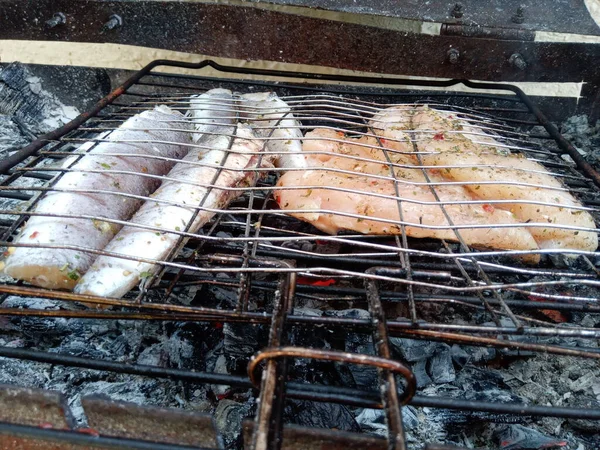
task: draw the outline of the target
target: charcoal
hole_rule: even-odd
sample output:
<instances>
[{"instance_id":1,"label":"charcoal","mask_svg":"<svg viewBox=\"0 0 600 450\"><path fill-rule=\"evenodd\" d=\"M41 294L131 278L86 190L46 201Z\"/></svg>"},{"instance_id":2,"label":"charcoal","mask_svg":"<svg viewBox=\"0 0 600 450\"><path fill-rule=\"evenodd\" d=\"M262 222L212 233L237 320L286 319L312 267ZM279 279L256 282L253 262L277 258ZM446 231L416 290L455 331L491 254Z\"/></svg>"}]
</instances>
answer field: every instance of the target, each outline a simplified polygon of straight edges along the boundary
<instances>
[{"instance_id":1,"label":"charcoal","mask_svg":"<svg viewBox=\"0 0 600 450\"><path fill-rule=\"evenodd\" d=\"M229 373L227 365L227 358L223 353L223 343L219 342L214 348L210 350L204 355L206 371L212 373L227 374ZM210 385L209 388L215 395L218 398L224 397L229 390L229 386L221 385Z\"/></svg>"},{"instance_id":2,"label":"charcoal","mask_svg":"<svg viewBox=\"0 0 600 450\"><path fill-rule=\"evenodd\" d=\"M589 395L584 395L580 396L570 396L565 402L567 406L587 409L592 410L600 410L600 402L595 398ZM586 432L595 433L600 433L600 421L596 420L589 420L581 418L570 418L566 420L572 428Z\"/></svg>"},{"instance_id":3,"label":"charcoal","mask_svg":"<svg viewBox=\"0 0 600 450\"><path fill-rule=\"evenodd\" d=\"M326 311L324 315L332 315L337 317L341 317L351 319L368 319L372 316L370 314L367 310L356 308L351 309Z\"/></svg>"},{"instance_id":4,"label":"charcoal","mask_svg":"<svg viewBox=\"0 0 600 450\"><path fill-rule=\"evenodd\" d=\"M451 347L450 355L451 353L452 360L458 367L462 368L468 363L470 359L469 355L463 348L456 344Z\"/></svg>"},{"instance_id":5,"label":"charcoal","mask_svg":"<svg viewBox=\"0 0 600 450\"><path fill-rule=\"evenodd\" d=\"M232 373L236 373L245 372L247 364L251 356L257 352L262 347L259 343L261 328L253 325L242 324L226 323L223 327L224 340L223 345L223 350L228 362L228 370Z\"/></svg>"},{"instance_id":6,"label":"charcoal","mask_svg":"<svg viewBox=\"0 0 600 450\"><path fill-rule=\"evenodd\" d=\"M5 384L16 385L26 387L35 387L40 388L45 387L50 370L50 365L17 359L5 358L0 357L0 384Z\"/></svg>"},{"instance_id":7,"label":"charcoal","mask_svg":"<svg viewBox=\"0 0 600 450\"><path fill-rule=\"evenodd\" d=\"M177 284L173 289L169 299L173 300L177 303L188 306L195 300L197 295L201 292L201 287L194 285L186 285L182 286Z\"/></svg>"},{"instance_id":8,"label":"charcoal","mask_svg":"<svg viewBox=\"0 0 600 450\"><path fill-rule=\"evenodd\" d=\"M383 411L379 410L366 408L362 410L356 418L356 422L360 427L362 431L379 435L383 437L387 436L387 428L385 415Z\"/></svg>"},{"instance_id":9,"label":"charcoal","mask_svg":"<svg viewBox=\"0 0 600 450\"><path fill-rule=\"evenodd\" d=\"M427 360L420 360L415 363L412 367L412 371L416 378L418 388L422 388L427 386L433 383L433 381L427 372Z\"/></svg>"},{"instance_id":10,"label":"charcoal","mask_svg":"<svg viewBox=\"0 0 600 450\"><path fill-rule=\"evenodd\" d=\"M9 152L16 151L29 143L29 140L22 134L20 129L10 116L0 114L0 155L5 155Z\"/></svg>"},{"instance_id":11,"label":"charcoal","mask_svg":"<svg viewBox=\"0 0 600 450\"><path fill-rule=\"evenodd\" d=\"M323 311L315 308L312 308L304 306L305 307L295 307L293 311L294 316L295 315L302 316L306 316L319 317L323 315Z\"/></svg>"},{"instance_id":12,"label":"charcoal","mask_svg":"<svg viewBox=\"0 0 600 450\"><path fill-rule=\"evenodd\" d=\"M151 345L143 349L136 361L140 364L165 367L175 367L179 368L185 365L183 361L193 357L193 346L184 339L180 339L177 333L171 336Z\"/></svg>"},{"instance_id":13,"label":"charcoal","mask_svg":"<svg viewBox=\"0 0 600 450\"><path fill-rule=\"evenodd\" d=\"M80 357L83 357L95 359L102 359L114 356L110 350L98 346L90 345L90 342L83 340L70 340L64 342L64 344L60 346L58 353L63 354Z\"/></svg>"},{"instance_id":14,"label":"charcoal","mask_svg":"<svg viewBox=\"0 0 600 450\"><path fill-rule=\"evenodd\" d=\"M314 242L308 241L293 240L291 241L284 241L281 245L282 248L311 252L315 251L315 246Z\"/></svg>"},{"instance_id":15,"label":"charcoal","mask_svg":"<svg viewBox=\"0 0 600 450\"><path fill-rule=\"evenodd\" d=\"M333 428L344 431L360 431L360 427L346 406L337 404L305 401L299 400L290 400L288 407L285 408L285 417L286 421L303 426L329 429Z\"/></svg>"},{"instance_id":16,"label":"charcoal","mask_svg":"<svg viewBox=\"0 0 600 450\"><path fill-rule=\"evenodd\" d=\"M497 353L494 348L467 346L459 346L455 344L451 348L451 356L453 361L458 367L462 368L468 363L483 363L491 360L495 358Z\"/></svg>"},{"instance_id":17,"label":"charcoal","mask_svg":"<svg viewBox=\"0 0 600 450\"><path fill-rule=\"evenodd\" d=\"M375 350L373 344L371 335L363 333L348 333L345 335L344 350L348 352L360 354L375 355ZM377 371L375 368L363 365L352 364L347 366L352 376L354 386L365 388L375 388L379 383ZM331 311L327 314L334 314L339 317L350 318L356 318L365 319L371 317L368 311L360 309L349 309L340 311ZM339 369L341 365L335 365Z\"/></svg>"},{"instance_id":18,"label":"charcoal","mask_svg":"<svg viewBox=\"0 0 600 450\"><path fill-rule=\"evenodd\" d=\"M119 380L110 380L88 381L82 385L78 395L71 397L70 404L77 407L80 397L94 394L104 396L112 400L125 401L143 405L181 406L176 400L179 396L180 388L164 380L157 380L146 377L141 377L127 376L123 381ZM77 420L80 421L85 417L75 415L76 407L74 413ZM91 377L98 377L97 373ZM55 388L60 387L57 384Z\"/></svg>"},{"instance_id":19,"label":"charcoal","mask_svg":"<svg viewBox=\"0 0 600 450\"><path fill-rule=\"evenodd\" d=\"M362 388L375 388L379 382L377 370L375 368L363 365L352 364L347 366L352 374L355 385ZM346 340L345 351L353 353L371 355L375 354L371 336L369 336L353 333L349 333Z\"/></svg>"},{"instance_id":20,"label":"charcoal","mask_svg":"<svg viewBox=\"0 0 600 450\"><path fill-rule=\"evenodd\" d=\"M434 383L440 384L445 383L449 383L455 380L456 376L452 360L450 348L449 346L444 344L443 346L438 348L433 356L428 360L427 371Z\"/></svg>"},{"instance_id":21,"label":"charcoal","mask_svg":"<svg viewBox=\"0 0 600 450\"><path fill-rule=\"evenodd\" d=\"M361 428L362 431L379 435L383 437L387 437L387 425L384 411L375 409L366 408L360 411L360 413L356 417L356 421ZM417 410L411 406L403 406L402 411L403 425L407 431L417 428L419 424L419 420L417 416Z\"/></svg>"},{"instance_id":22,"label":"charcoal","mask_svg":"<svg viewBox=\"0 0 600 450\"><path fill-rule=\"evenodd\" d=\"M227 288L216 285L211 285L207 287L207 294L204 295L212 304L215 300L219 302L215 306L220 308L227 309L233 309L237 306L238 300L238 295L236 290L231 288ZM202 306L211 306L205 302L201 301ZM201 294L200 296L201 300L203 297Z\"/></svg>"},{"instance_id":23,"label":"charcoal","mask_svg":"<svg viewBox=\"0 0 600 450\"><path fill-rule=\"evenodd\" d=\"M573 144L582 155L586 156L594 150L598 150L595 144L594 139L599 133L598 126L595 127L590 125L586 115L577 115L569 118L561 125L561 128L564 136L573 143Z\"/></svg>"},{"instance_id":24,"label":"charcoal","mask_svg":"<svg viewBox=\"0 0 600 450\"><path fill-rule=\"evenodd\" d=\"M237 402L227 399L225 399L220 401L214 414L215 423L218 430L223 436L226 446L230 447L239 442L241 429L241 424L244 419L251 416L253 412L253 407L250 402L242 403Z\"/></svg>"},{"instance_id":25,"label":"charcoal","mask_svg":"<svg viewBox=\"0 0 600 450\"><path fill-rule=\"evenodd\" d=\"M29 69L20 63L12 63L3 68L0 74L0 114L11 117L12 121L19 127L23 138L30 140L35 136L52 131L77 116L80 112L75 108L63 105L54 95L43 90L41 80L33 75Z\"/></svg>"},{"instance_id":26,"label":"charcoal","mask_svg":"<svg viewBox=\"0 0 600 450\"><path fill-rule=\"evenodd\" d=\"M407 430L411 430L416 428L420 423L418 415L418 412L416 408L412 406L403 406L402 409L403 424Z\"/></svg>"},{"instance_id":27,"label":"charcoal","mask_svg":"<svg viewBox=\"0 0 600 450\"><path fill-rule=\"evenodd\" d=\"M2 308L16 308L29 309L52 310L58 310L62 306L62 302L47 299L39 298L22 297L14 296L8 296L2 303Z\"/></svg>"},{"instance_id":28,"label":"charcoal","mask_svg":"<svg viewBox=\"0 0 600 450\"><path fill-rule=\"evenodd\" d=\"M466 346L462 346L463 350L468 353L469 357L469 361L475 363L482 363L487 362L492 360L496 357L497 353L496 349L492 348L480 347Z\"/></svg>"},{"instance_id":29,"label":"charcoal","mask_svg":"<svg viewBox=\"0 0 600 450\"><path fill-rule=\"evenodd\" d=\"M404 338L390 337L390 343L393 348L405 361L414 362L430 358L436 351L436 350L441 344L429 341L408 339Z\"/></svg>"},{"instance_id":30,"label":"charcoal","mask_svg":"<svg viewBox=\"0 0 600 450\"><path fill-rule=\"evenodd\" d=\"M216 358L214 367L212 371L213 373L222 374L228 374L227 362L227 358L221 354ZM229 391L230 387L226 385L210 385L213 392L218 398L226 395Z\"/></svg>"},{"instance_id":31,"label":"charcoal","mask_svg":"<svg viewBox=\"0 0 600 450\"><path fill-rule=\"evenodd\" d=\"M500 429L497 434L501 450L510 450L531 449L535 450L567 446L569 444L565 441L547 436L534 429L519 425L510 425Z\"/></svg>"},{"instance_id":32,"label":"charcoal","mask_svg":"<svg viewBox=\"0 0 600 450\"><path fill-rule=\"evenodd\" d=\"M60 343L61 337L72 332L69 328L69 321L63 318L49 319L23 316L12 320L13 323L19 326L23 333L23 335L35 341L40 340L47 342L53 342Z\"/></svg>"}]
</instances>

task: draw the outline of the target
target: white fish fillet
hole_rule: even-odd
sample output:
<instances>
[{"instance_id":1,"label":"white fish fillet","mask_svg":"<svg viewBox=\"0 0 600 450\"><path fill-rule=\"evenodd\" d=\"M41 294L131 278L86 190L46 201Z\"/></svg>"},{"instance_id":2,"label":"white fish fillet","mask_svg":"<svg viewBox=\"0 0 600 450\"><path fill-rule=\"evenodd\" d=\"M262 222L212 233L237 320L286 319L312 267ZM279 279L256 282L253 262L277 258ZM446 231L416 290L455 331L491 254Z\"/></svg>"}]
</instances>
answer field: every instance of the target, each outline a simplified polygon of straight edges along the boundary
<instances>
[{"instance_id":1,"label":"white fish fillet","mask_svg":"<svg viewBox=\"0 0 600 450\"><path fill-rule=\"evenodd\" d=\"M464 186L480 199L507 201L494 205L511 212L521 222L550 224L595 229L594 219L587 211L569 207L582 207L581 203L572 196L558 179L547 173L547 169L537 162L526 159L523 155L512 153L498 146L498 141L479 127L454 117L450 112L437 111L427 107L419 107L412 116L412 125L415 130L428 130L417 134L417 148L424 153L421 160L428 165L443 166L442 173L449 180L463 182L492 182L492 184L468 184ZM598 232L555 227L529 226L529 230L541 248L549 249L556 248L593 251L598 247ZM544 205L540 203L557 204L561 206ZM514 203L516 199L525 203ZM528 184L544 187L525 186Z\"/></svg>"},{"instance_id":2,"label":"white fish fillet","mask_svg":"<svg viewBox=\"0 0 600 450\"><path fill-rule=\"evenodd\" d=\"M329 154L305 156L312 167L322 167L328 170L309 170L302 172L288 172L279 179L278 186L289 188L275 191L275 197L282 209L306 211L287 213L312 224L328 234L335 234L342 230L352 230L367 234L401 234L399 206L396 196L396 188L401 199L402 217L407 224L405 231L410 237L458 240L431 190L421 168L415 165L411 167L412 157L398 154L389 156L394 162L406 166L394 169L397 185L392 180L373 177L367 175L390 176L390 167L382 150L377 148L377 141L369 136L358 139L344 138L343 134L324 129L317 129L307 134L303 149L309 152L321 150ZM444 208L455 226L461 226L459 232L464 242L471 246L503 249L530 250L538 248L536 242L526 228L520 226L510 212L480 204L447 204ZM440 185L435 188L441 202L464 202L473 201L473 197L461 186ZM428 174L432 182L444 182L438 175ZM532 255L527 261L536 262L538 256ZM329 169L343 169L343 173L337 173ZM510 225L502 228L492 226L498 224ZM372 194L385 195L389 198L376 197ZM469 228L474 225L482 228Z\"/></svg>"},{"instance_id":3,"label":"white fish fillet","mask_svg":"<svg viewBox=\"0 0 600 450\"><path fill-rule=\"evenodd\" d=\"M190 97L190 111L195 130L194 134L194 142L209 139L211 135L218 134L229 136L235 132L236 115L237 109L235 106L232 91L225 89L216 88L208 91L203 94ZM196 150L196 157L199 155Z\"/></svg>"},{"instance_id":4,"label":"white fish fillet","mask_svg":"<svg viewBox=\"0 0 600 450\"><path fill-rule=\"evenodd\" d=\"M263 92L261 93L245 94L241 96L242 102L241 114L242 118L251 119L251 123L256 127L255 131L258 136L266 139L266 150L277 154L274 158L274 167L289 169L301 169L307 167L302 151L302 133L299 123L291 112L290 106L273 92Z\"/></svg>"},{"instance_id":5,"label":"white fish fillet","mask_svg":"<svg viewBox=\"0 0 600 450\"><path fill-rule=\"evenodd\" d=\"M155 109L133 116L109 134L99 135L109 140L95 146L88 155L83 156L54 186L58 189L72 189L89 190L91 193L65 192L49 192L43 195L35 209L36 213L96 216L99 220L32 216L24 227L15 242L38 245L42 248L12 247L5 263L5 272L13 278L23 280L42 287L56 289L71 289L83 273L88 269L96 255L83 251L49 248L43 248L44 245L65 245L97 250L102 249L119 230L120 226L101 219L127 220L141 204L139 200L112 194L94 193L100 190L146 196L156 189L161 181L143 175L164 175L173 167L174 162L144 157L112 156L102 155L108 153L158 156L178 159L185 155L190 147L180 144L191 144L191 135L180 123L174 124L168 121L180 121L184 116L164 106L160 106ZM115 170L133 172L137 174L118 174L86 173L87 170ZM116 142L135 140L162 141L166 143L152 142ZM88 149L95 143L91 142L83 145L81 149ZM183 131L171 131L166 128L181 128ZM72 163L71 157L66 164Z\"/></svg>"},{"instance_id":6,"label":"white fish fillet","mask_svg":"<svg viewBox=\"0 0 600 450\"><path fill-rule=\"evenodd\" d=\"M189 223L188 232L195 233L214 216L214 212L200 209L193 222L189 224L197 207L205 197L203 207L211 209L223 209L234 199L243 194L242 190L227 190L218 188L254 186L260 173L252 170L260 165L260 155L251 153L261 152L262 142L256 138L248 125L238 124L235 139L228 154L230 138L226 136L211 136L201 140L202 145L211 146L211 151L196 150L189 153L184 161L197 161L218 166L222 165L225 169L220 172L212 190L192 183L211 184L217 173L217 168L183 163L177 164L168 176L177 180L165 182L152 196L154 200L166 200L180 205L171 205L149 201L144 204L132 219L132 223L158 227L175 231L184 231ZM143 279L159 269L159 265L114 257L100 256L76 287L75 292L95 295L120 298ZM133 257L142 257L160 261L165 259L176 245L181 236L171 233L160 233L126 225L105 250ZM192 207L179 206L186 203Z\"/></svg>"}]
</instances>

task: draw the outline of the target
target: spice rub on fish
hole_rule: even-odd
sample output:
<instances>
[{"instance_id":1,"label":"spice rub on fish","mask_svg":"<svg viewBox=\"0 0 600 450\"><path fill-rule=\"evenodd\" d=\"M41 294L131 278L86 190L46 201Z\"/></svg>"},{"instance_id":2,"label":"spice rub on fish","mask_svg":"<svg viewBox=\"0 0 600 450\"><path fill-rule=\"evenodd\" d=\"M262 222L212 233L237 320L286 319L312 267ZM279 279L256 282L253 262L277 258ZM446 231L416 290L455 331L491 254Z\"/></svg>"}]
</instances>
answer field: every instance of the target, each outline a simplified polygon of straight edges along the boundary
<instances>
[{"instance_id":1,"label":"spice rub on fish","mask_svg":"<svg viewBox=\"0 0 600 450\"><path fill-rule=\"evenodd\" d=\"M79 293L120 298L143 279L155 273L161 265L138 261L136 257L160 261L166 259L179 242L181 234L157 231L155 227L165 230L195 233L215 215L215 210L226 208L230 202L244 193L243 187L255 186L260 173L254 169L267 162L267 158L261 158L262 141L256 138L250 126L242 124L235 125L233 120L222 117L218 120L209 120L220 112L212 106L234 101L230 94L221 90L213 90L203 94L204 106L194 112L195 127L203 133L196 148L170 171L168 178L134 216L129 225L124 227L106 247L105 251L132 257L128 259L101 255L74 290ZM140 228L135 225L142 225L150 228ZM196 120L202 114L204 120Z\"/></svg>"},{"instance_id":2,"label":"spice rub on fish","mask_svg":"<svg viewBox=\"0 0 600 450\"><path fill-rule=\"evenodd\" d=\"M540 164L503 148L495 138L480 127L447 111L440 111L424 106L407 109L392 108L381 111L373 120L375 131L388 140L387 146L397 138L411 133L422 163L427 166L438 166L444 178L454 182L461 182L475 198L488 201L495 207L510 211L519 221L525 224L542 249L565 249L595 251L598 246L598 236L593 218L567 190L559 180ZM388 125L400 115L404 116L402 123L396 121L396 128ZM570 229L564 227L577 227L582 229Z\"/></svg>"},{"instance_id":3,"label":"spice rub on fish","mask_svg":"<svg viewBox=\"0 0 600 450\"><path fill-rule=\"evenodd\" d=\"M157 188L161 181L151 175L165 175L176 163L162 158L179 159L186 154L191 143L191 135L186 124L181 125L182 115L164 106L159 106L153 110L145 111L130 118L114 131L97 136L104 142L88 142L80 147L80 151L89 151L76 162L70 157L62 167L69 170L55 183L53 190L44 194L34 209L36 215L32 215L15 240L17 244L32 244L36 247L12 247L5 262L5 272L10 276L45 288L58 289L71 289L90 266L96 255L85 250L102 250L121 227L110 220L128 220L141 204L140 200L120 194L147 196ZM47 215L90 216L97 218L53 217ZM51 248L47 246L74 246L82 249ZM119 154L123 156L110 156L106 153Z\"/></svg>"},{"instance_id":4,"label":"spice rub on fish","mask_svg":"<svg viewBox=\"0 0 600 450\"><path fill-rule=\"evenodd\" d=\"M289 169L299 169L307 167L302 152L302 147L301 143L302 137L301 125L292 114L290 106L273 92L263 92L242 95L240 101L240 117L250 122L258 136L265 139L266 151L271 154L275 167Z\"/></svg>"},{"instance_id":5,"label":"spice rub on fish","mask_svg":"<svg viewBox=\"0 0 600 450\"><path fill-rule=\"evenodd\" d=\"M444 184L444 179L433 171L428 172L428 180L421 167L415 165L412 156L382 150L373 136L365 136L358 139L347 138L341 133L325 129L318 129L306 135L303 148L309 169L302 172L288 172L280 178L275 196L279 206L293 216L310 223L326 233L335 234L342 230L352 230L367 234L401 234L401 224L405 225L406 234L412 237L457 240L455 228L467 245L497 249L530 250L539 248L530 233L516 221L511 213L485 204L469 204L474 198L461 186ZM436 197L428 183L435 183ZM535 255L528 258L533 262L539 259ZM394 178L389 170L394 169ZM311 154L320 150L322 154Z\"/></svg>"}]
</instances>

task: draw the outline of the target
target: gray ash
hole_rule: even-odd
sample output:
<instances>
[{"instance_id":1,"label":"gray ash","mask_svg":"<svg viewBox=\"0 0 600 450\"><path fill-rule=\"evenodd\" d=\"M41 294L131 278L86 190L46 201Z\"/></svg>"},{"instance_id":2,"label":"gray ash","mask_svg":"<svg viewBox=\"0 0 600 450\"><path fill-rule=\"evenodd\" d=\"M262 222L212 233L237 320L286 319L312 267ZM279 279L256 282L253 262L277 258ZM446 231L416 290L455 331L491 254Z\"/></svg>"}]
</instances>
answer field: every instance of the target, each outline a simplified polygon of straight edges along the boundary
<instances>
[{"instance_id":1,"label":"gray ash","mask_svg":"<svg viewBox=\"0 0 600 450\"><path fill-rule=\"evenodd\" d=\"M560 125L560 130L566 139L570 141L585 158L589 163L595 166L596 170L600 170L600 121L590 125L588 115L577 115L569 118Z\"/></svg>"},{"instance_id":2,"label":"gray ash","mask_svg":"<svg viewBox=\"0 0 600 450\"><path fill-rule=\"evenodd\" d=\"M40 78L35 76L27 67L19 63L14 63L6 66L0 71L0 157L4 157L9 153L17 150L28 143L37 136L56 129L74 118L80 113L76 107L66 106L54 95L44 90Z\"/></svg>"}]
</instances>

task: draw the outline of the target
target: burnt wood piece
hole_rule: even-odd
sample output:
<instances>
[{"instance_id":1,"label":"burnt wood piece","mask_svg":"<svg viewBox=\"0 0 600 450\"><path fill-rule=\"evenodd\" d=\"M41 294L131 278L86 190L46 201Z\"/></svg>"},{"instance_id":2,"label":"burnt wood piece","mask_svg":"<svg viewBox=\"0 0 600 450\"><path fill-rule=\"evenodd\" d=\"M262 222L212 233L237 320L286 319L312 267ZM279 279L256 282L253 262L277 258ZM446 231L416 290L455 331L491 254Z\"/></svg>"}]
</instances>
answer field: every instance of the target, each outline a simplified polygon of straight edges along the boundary
<instances>
[{"instance_id":1,"label":"burnt wood piece","mask_svg":"<svg viewBox=\"0 0 600 450\"><path fill-rule=\"evenodd\" d=\"M162 2L150 1L122 2L84 0L5 0L0 3L0 39L46 40L53 41L119 43L233 58L319 65L345 69L382 73L496 81L588 81L600 86L600 74L596 63L600 58L600 45L579 43L555 43L444 35L436 36L410 33L266 10L253 7L190 2ZM59 11L66 16L66 24L49 28L45 23ZM509 62L512 54L520 54L528 67L521 71ZM461 51L458 64L449 63L447 53L452 47ZM115 13L123 20L120 26L109 29L105 26ZM532 39L528 33L513 33L508 29L508 35ZM585 33L585 23L577 31ZM512 30L521 26L513 24Z\"/></svg>"}]
</instances>

